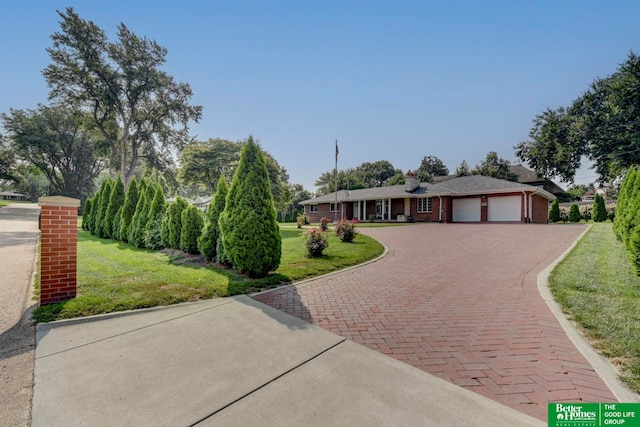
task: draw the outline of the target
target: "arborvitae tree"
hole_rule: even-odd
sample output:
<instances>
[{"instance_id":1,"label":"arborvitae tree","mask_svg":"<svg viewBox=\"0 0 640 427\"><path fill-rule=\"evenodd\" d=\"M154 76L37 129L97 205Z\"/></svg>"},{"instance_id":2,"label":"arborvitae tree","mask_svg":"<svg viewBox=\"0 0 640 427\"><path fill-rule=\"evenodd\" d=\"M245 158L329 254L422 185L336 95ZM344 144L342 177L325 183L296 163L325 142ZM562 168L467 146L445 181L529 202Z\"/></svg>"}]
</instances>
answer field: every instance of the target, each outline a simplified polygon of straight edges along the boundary
<instances>
[{"instance_id":1,"label":"arborvitae tree","mask_svg":"<svg viewBox=\"0 0 640 427\"><path fill-rule=\"evenodd\" d=\"M174 203L169 203L165 208L165 213L163 216L161 224L161 240L163 247L170 247L169 236L169 223L171 214L172 214Z\"/></svg>"},{"instance_id":2,"label":"arborvitae tree","mask_svg":"<svg viewBox=\"0 0 640 427\"><path fill-rule=\"evenodd\" d=\"M102 196L105 191L105 187L108 180L102 181L102 183L100 188L94 197L94 200L92 209L93 213L90 223L90 230L91 234L96 235L98 234L98 226L100 218L100 209Z\"/></svg>"},{"instance_id":3,"label":"arborvitae tree","mask_svg":"<svg viewBox=\"0 0 640 427\"><path fill-rule=\"evenodd\" d=\"M559 202L557 198L552 202L549 217L550 222L555 223L559 222L560 220L560 211Z\"/></svg>"},{"instance_id":4,"label":"arborvitae tree","mask_svg":"<svg viewBox=\"0 0 640 427\"><path fill-rule=\"evenodd\" d=\"M104 220L104 233L106 238L114 238L115 235L113 226L117 211L122 207L125 197L124 185L120 176L118 173L116 180L112 182L112 188L110 194L109 201Z\"/></svg>"},{"instance_id":5,"label":"arborvitae tree","mask_svg":"<svg viewBox=\"0 0 640 427\"><path fill-rule=\"evenodd\" d=\"M195 205L190 205L181 212L181 218L180 249L185 252L192 253L198 253L198 239L202 231L204 223L204 218L202 213Z\"/></svg>"},{"instance_id":6,"label":"arborvitae tree","mask_svg":"<svg viewBox=\"0 0 640 427\"><path fill-rule=\"evenodd\" d=\"M629 243L629 250L636 270L636 274L640 275L640 226L636 226L630 234Z\"/></svg>"},{"instance_id":7,"label":"arborvitae tree","mask_svg":"<svg viewBox=\"0 0 640 427\"><path fill-rule=\"evenodd\" d=\"M246 273L251 277L264 277L270 272L276 270L280 263L281 253L281 237L276 214L270 189L269 178L263 154L258 145L249 137L242 151L240 160L233 178L226 201L226 206L219 220L224 249L236 268Z\"/></svg>"},{"instance_id":8,"label":"arborvitae tree","mask_svg":"<svg viewBox=\"0 0 640 427\"><path fill-rule=\"evenodd\" d=\"M120 206L120 207L116 213L113 222L113 233L112 238L116 240L122 240L121 231L121 221L123 206Z\"/></svg>"},{"instance_id":9,"label":"arborvitae tree","mask_svg":"<svg viewBox=\"0 0 640 427\"><path fill-rule=\"evenodd\" d=\"M121 212L120 225L120 239L126 242L129 240L129 231L133 217L134 216L139 196L137 180L134 176L129 184L129 187L126 193L123 208Z\"/></svg>"},{"instance_id":10,"label":"arborvitae tree","mask_svg":"<svg viewBox=\"0 0 640 427\"><path fill-rule=\"evenodd\" d=\"M88 198L85 202L84 210L83 214L82 229L85 230L89 230L89 224L91 220L92 210L92 203L93 199L92 198Z\"/></svg>"},{"instance_id":11,"label":"arborvitae tree","mask_svg":"<svg viewBox=\"0 0 640 427\"><path fill-rule=\"evenodd\" d=\"M607 217L607 213L606 208L604 197L600 194L596 193L592 209L592 214L594 222L602 222L606 221Z\"/></svg>"},{"instance_id":12,"label":"arborvitae tree","mask_svg":"<svg viewBox=\"0 0 640 427\"><path fill-rule=\"evenodd\" d=\"M579 208L577 204L572 204L570 207L568 218L570 222L579 222L581 219Z\"/></svg>"},{"instance_id":13,"label":"arborvitae tree","mask_svg":"<svg viewBox=\"0 0 640 427\"><path fill-rule=\"evenodd\" d=\"M129 242L138 247L144 247L145 242L144 239L145 226L148 219L148 214L155 190L154 186L151 182L145 185L145 191L139 195L139 199L129 232Z\"/></svg>"},{"instance_id":14,"label":"arborvitae tree","mask_svg":"<svg viewBox=\"0 0 640 427\"><path fill-rule=\"evenodd\" d=\"M110 230L112 226L112 222L107 217L107 211L110 199L112 186L112 180L110 179L105 180L105 184L100 200L100 204L95 226L97 231L97 235L102 238L109 238Z\"/></svg>"},{"instance_id":15,"label":"arborvitae tree","mask_svg":"<svg viewBox=\"0 0 640 427\"><path fill-rule=\"evenodd\" d=\"M165 210L165 204L166 204L162 187L160 184L156 184L156 189L149 209L147 222L145 226L145 231L144 235L145 239L145 247L151 249L155 250L164 248L161 233L161 226Z\"/></svg>"},{"instance_id":16,"label":"arborvitae tree","mask_svg":"<svg viewBox=\"0 0 640 427\"><path fill-rule=\"evenodd\" d=\"M224 209L226 202L226 198L228 191L228 186L225 176L221 175L218 181L215 193L208 207L205 218L205 227L199 239L198 244L200 251L208 261L216 257L217 244L220 236L219 225L219 218Z\"/></svg>"},{"instance_id":17,"label":"arborvitae tree","mask_svg":"<svg viewBox=\"0 0 640 427\"><path fill-rule=\"evenodd\" d=\"M173 206L169 220L169 247L176 249L181 249L180 239L181 235L182 225L182 213L190 204L182 197L178 196Z\"/></svg>"}]
</instances>

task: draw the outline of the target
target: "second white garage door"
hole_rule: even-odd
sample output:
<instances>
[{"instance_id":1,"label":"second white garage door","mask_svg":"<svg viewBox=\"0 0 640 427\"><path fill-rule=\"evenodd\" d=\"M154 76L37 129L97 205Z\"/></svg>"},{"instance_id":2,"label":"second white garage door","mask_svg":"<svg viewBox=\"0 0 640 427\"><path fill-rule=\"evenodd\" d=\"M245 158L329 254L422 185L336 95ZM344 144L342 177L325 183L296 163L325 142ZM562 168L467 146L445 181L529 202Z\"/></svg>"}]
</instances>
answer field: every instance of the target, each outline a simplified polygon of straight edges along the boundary
<instances>
[{"instance_id":1,"label":"second white garage door","mask_svg":"<svg viewBox=\"0 0 640 427\"><path fill-rule=\"evenodd\" d=\"M488 200L488 221L521 221L521 195L516 196L498 197L490 197Z\"/></svg>"},{"instance_id":2,"label":"second white garage door","mask_svg":"<svg viewBox=\"0 0 640 427\"><path fill-rule=\"evenodd\" d=\"M453 222L479 222L481 219L481 205L480 198L465 198L463 199L453 199L452 208Z\"/></svg>"}]
</instances>

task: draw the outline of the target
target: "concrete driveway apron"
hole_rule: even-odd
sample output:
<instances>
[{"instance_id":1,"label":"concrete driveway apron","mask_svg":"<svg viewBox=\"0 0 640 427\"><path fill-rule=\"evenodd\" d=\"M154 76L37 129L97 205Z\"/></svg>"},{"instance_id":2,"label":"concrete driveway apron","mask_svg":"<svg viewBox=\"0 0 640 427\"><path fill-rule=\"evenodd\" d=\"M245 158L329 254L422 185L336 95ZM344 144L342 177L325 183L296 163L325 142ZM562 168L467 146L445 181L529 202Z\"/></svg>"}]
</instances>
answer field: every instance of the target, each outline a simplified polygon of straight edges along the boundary
<instances>
[{"instance_id":1,"label":"concrete driveway apron","mask_svg":"<svg viewBox=\"0 0 640 427\"><path fill-rule=\"evenodd\" d=\"M257 295L256 299L382 353L545 421L548 402L577 401L605 402L616 401L613 394L568 337L539 293L536 282L537 274L565 251L585 229L583 225L490 224L421 224L403 227L371 228L360 230L388 246L388 256L365 266Z\"/></svg>"}]
</instances>

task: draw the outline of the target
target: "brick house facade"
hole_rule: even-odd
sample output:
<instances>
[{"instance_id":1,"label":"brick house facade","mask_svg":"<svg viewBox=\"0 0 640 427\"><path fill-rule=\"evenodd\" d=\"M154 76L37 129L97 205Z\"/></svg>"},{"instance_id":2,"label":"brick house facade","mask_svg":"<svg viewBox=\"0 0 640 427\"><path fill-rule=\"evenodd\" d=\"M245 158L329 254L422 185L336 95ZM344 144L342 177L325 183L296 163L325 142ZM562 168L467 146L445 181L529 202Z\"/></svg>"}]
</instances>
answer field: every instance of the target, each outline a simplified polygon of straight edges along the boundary
<instances>
[{"instance_id":1,"label":"brick house facade","mask_svg":"<svg viewBox=\"0 0 640 427\"><path fill-rule=\"evenodd\" d=\"M320 218L368 220L372 214L377 221L420 222L523 222L544 223L548 222L548 204L556 197L539 187L477 175L463 176L436 184L419 182L411 170L405 178L405 185L353 190L344 190L307 200L301 203L312 222L320 222Z\"/></svg>"}]
</instances>

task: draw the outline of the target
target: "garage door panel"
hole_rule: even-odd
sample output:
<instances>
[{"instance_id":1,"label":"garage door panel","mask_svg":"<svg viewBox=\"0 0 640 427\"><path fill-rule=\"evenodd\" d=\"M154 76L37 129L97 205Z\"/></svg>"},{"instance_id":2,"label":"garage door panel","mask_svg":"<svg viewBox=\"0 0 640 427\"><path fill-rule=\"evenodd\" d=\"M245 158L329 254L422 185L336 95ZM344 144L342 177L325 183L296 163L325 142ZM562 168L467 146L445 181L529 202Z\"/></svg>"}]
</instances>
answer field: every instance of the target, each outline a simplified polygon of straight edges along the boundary
<instances>
[{"instance_id":1,"label":"garage door panel","mask_svg":"<svg viewBox=\"0 0 640 427\"><path fill-rule=\"evenodd\" d=\"M480 198L466 198L462 199L453 199L452 207L453 213L452 212L454 222L479 222L481 219L481 203Z\"/></svg>"},{"instance_id":2,"label":"garage door panel","mask_svg":"<svg viewBox=\"0 0 640 427\"><path fill-rule=\"evenodd\" d=\"M516 196L494 197L488 198L488 221L493 222L521 221L521 195Z\"/></svg>"}]
</instances>

